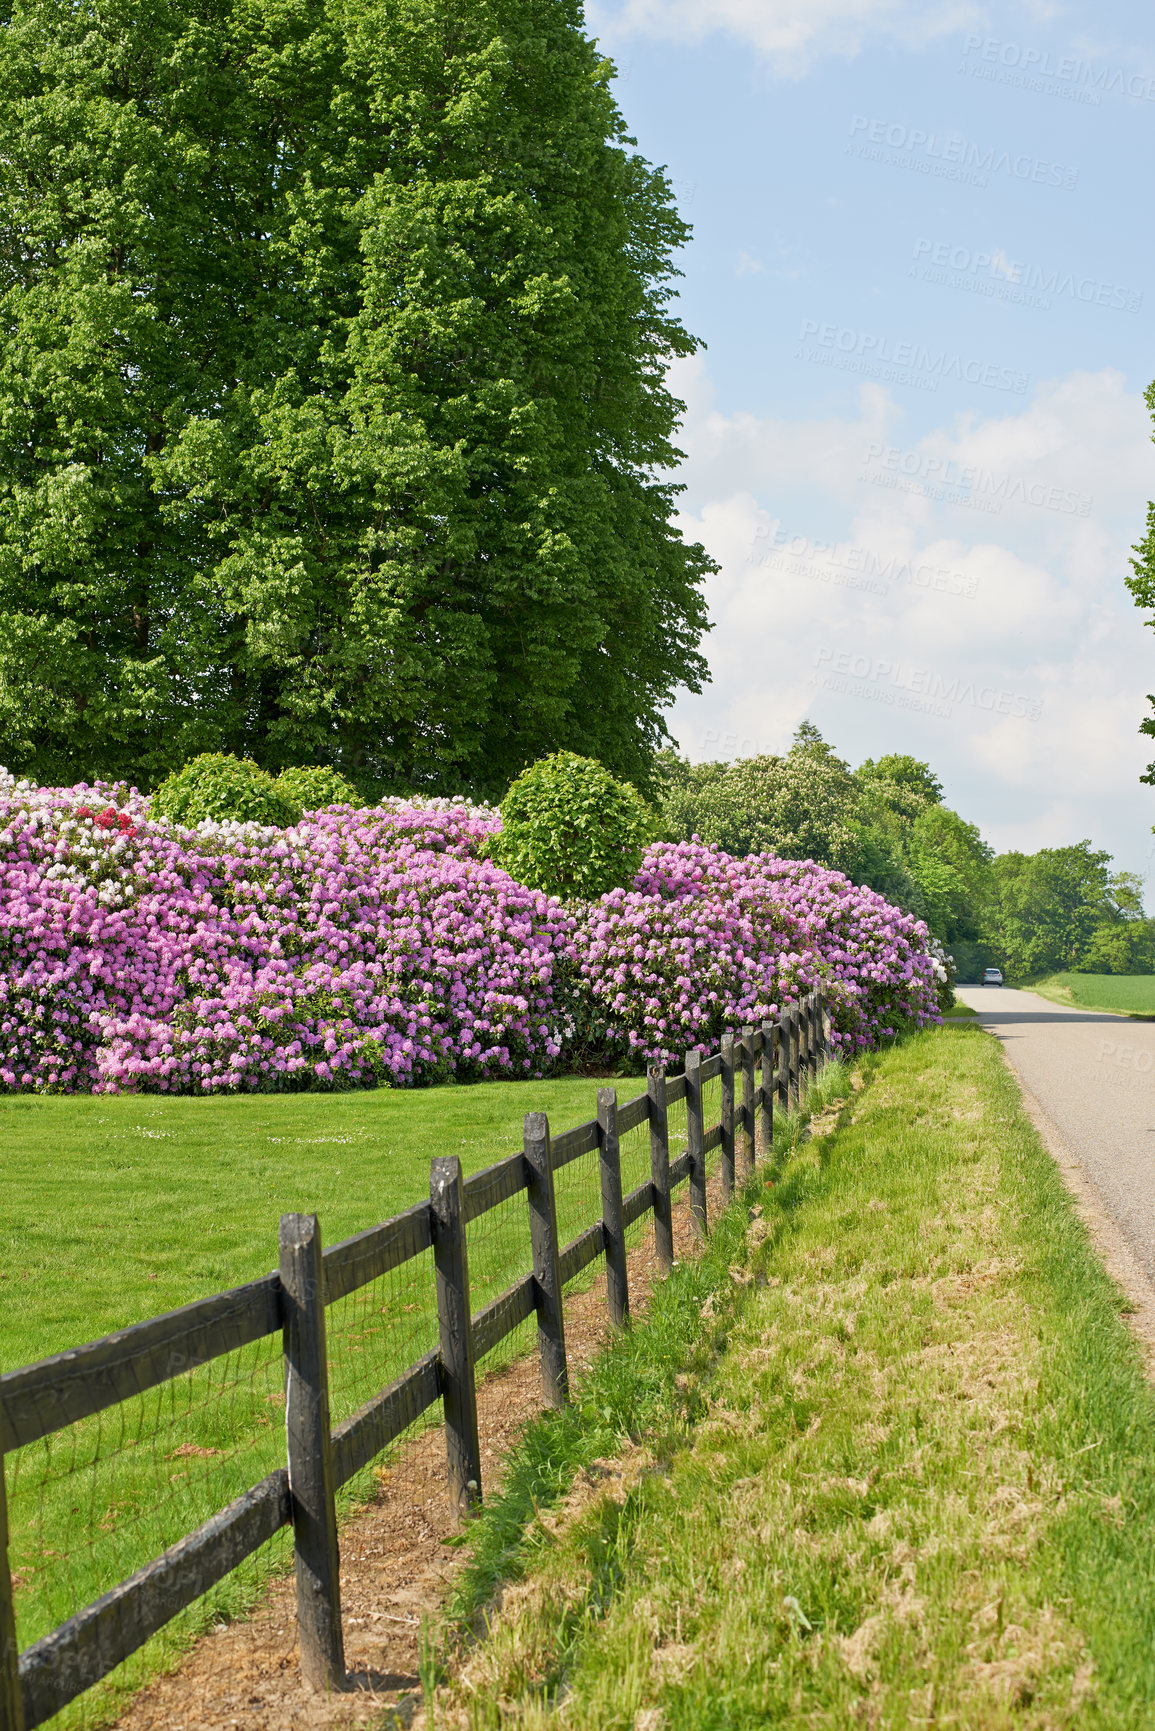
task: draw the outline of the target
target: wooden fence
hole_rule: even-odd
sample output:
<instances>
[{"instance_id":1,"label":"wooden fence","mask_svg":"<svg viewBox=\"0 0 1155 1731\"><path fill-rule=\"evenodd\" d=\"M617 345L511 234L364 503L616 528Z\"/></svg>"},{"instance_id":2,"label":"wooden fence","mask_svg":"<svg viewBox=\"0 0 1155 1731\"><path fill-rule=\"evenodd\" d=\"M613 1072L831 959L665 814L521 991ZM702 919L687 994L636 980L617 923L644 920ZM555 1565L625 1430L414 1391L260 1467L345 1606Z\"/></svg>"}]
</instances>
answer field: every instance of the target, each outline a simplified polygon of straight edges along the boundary
<instances>
[{"instance_id":1,"label":"wooden fence","mask_svg":"<svg viewBox=\"0 0 1155 1731\"><path fill-rule=\"evenodd\" d=\"M652 1211L659 1267L667 1273L673 1260L671 1193L687 1180L695 1230L705 1234L707 1156L719 1149L723 1200L734 1192L739 1138L752 1168L759 1122L763 1149L772 1148L774 1106L794 1106L825 1053L827 1037L821 996L815 992L773 1022L723 1038L716 1054L690 1053L682 1076L651 1068L644 1093L619 1106L614 1089L600 1089L596 1118L552 1139L545 1114L527 1114L523 1151L464 1179L457 1157L432 1160L429 1200L323 1252L317 1217L287 1214L281 1220L279 1269L259 1279L0 1377L0 1731L32 1731L105 1676L287 1524L293 1528L302 1675L313 1688L340 1687L345 1679L339 1588L336 1492L440 1399L443 1407L449 1497L462 1515L482 1496L475 1363L535 1313L544 1397L560 1406L569 1392L562 1288L598 1257L605 1257L610 1320L622 1327L630 1317L625 1232ZM284 1336L287 1462L149 1563L20 1654L13 1605L3 1456L275 1333ZM431 1248L440 1344L335 1429L330 1421L325 1307ZM523 1190L527 1195L533 1267L475 1315L471 1312L466 1226ZM558 1243L553 1178L568 1163L598 1153L602 1216L564 1246ZM627 1195L622 1193L618 1138L648 1120L652 1175ZM687 1148L671 1162L667 1129L668 1106L686 1100ZM703 1122L703 1086L721 1078L719 1122Z\"/></svg>"}]
</instances>

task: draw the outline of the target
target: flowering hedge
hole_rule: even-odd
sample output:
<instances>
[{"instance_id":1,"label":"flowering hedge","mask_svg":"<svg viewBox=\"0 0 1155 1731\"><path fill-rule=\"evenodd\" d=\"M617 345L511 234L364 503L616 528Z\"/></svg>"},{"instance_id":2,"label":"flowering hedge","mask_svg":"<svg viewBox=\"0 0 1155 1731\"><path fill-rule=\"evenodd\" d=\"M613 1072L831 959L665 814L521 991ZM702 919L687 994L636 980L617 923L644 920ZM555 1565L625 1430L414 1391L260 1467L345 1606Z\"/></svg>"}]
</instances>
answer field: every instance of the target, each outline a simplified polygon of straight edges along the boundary
<instances>
[{"instance_id":1,"label":"flowering hedge","mask_svg":"<svg viewBox=\"0 0 1155 1731\"><path fill-rule=\"evenodd\" d=\"M867 888L853 886L843 874L806 862L788 861L766 854L739 859L697 841L651 846L631 890L614 892L586 908L579 930L580 965L607 1041L676 1062L691 1045L714 1046L723 1030L768 1018L820 985L831 1007L835 1044L848 1052L873 1045L903 1027L937 1020L936 966L927 949L927 928Z\"/></svg>"},{"instance_id":2,"label":"flowering hedge","mask_svg":"<svg viewBox=\"0 0 1155 1731\"><path fill-rule=\"evenodd\" d=\"M695 843L650 848L631 890L612 893L574 913L476 856L500 821L491 809L446 801L389 801L374 809L314 811L292 830L207 822L190 831L151 817L148 799L124 787L33 788L0 774L0 1087L64 1091L143 1089L180 1092L343 1086L540 1074L591 1042L603 1055L631 1051L678 1059L691 1043L712 1041L724 1026L761 1018L821 981L833 995L839 1040L854 1048L934 1013L933 974L922 927L834 872L768 857L740 861Z\"/></svg>"}]
</instances>

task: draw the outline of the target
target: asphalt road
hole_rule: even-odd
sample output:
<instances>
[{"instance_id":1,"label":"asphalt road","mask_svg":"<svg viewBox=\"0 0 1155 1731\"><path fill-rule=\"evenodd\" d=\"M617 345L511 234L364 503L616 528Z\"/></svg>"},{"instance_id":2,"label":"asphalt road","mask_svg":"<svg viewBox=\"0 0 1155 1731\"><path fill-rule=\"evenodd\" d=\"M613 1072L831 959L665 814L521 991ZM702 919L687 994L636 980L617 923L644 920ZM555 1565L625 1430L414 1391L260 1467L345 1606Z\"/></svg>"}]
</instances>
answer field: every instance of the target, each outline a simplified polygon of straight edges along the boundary
<instances>
[{"instance_id":1,"label":"asphalt road","mask_svg":"<svg viewBox=\"0 0 1155 1731\"><path fill-rule=\"evenodd\" d=\"M1130 1250L1151 1281L1155 1283L1155 1022L1136 1022L1124 1017L1055 1005L1030 992L994 987L964 986L956 993L1002 1041L1010 1062L1055 1129L1127 1241Z\"/></svg>"}]
</instances>

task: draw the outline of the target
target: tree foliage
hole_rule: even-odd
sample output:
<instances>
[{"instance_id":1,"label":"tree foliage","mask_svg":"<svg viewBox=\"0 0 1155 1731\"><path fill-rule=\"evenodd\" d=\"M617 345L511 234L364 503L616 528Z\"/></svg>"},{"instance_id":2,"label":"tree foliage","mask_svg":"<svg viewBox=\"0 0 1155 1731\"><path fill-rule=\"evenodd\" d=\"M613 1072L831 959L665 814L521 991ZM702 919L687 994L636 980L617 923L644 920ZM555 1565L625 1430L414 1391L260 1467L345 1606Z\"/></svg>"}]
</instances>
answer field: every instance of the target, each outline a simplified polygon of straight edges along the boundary
<instances>
[{"instance_id":1,"label":"tree foliage","mask_svg":"<svg viewBox=\"0 0 1155 1731\"><path fill-rule=\"evenodd\" d=\"M663 818L673 840L688 840L694 835L737 856L772 850L782 857L807 859L853 875L859 862L860 839L856 823L858 798L849 768L806 723L784 756L759 756L726 764L687 765L669 754L663 760L664 785Z\"/></svg>"},{"instance_id":2,"label":"tree foliage","mask_svg":"<svg viewBox=\"0 0 1155 1731\"><path fill-rule=\"evenodd\" d=\"M1155 923L1144 917L1141 882L1131 874L1109 872L1110 857L1084 841L1072 847L995 856L976 826L943 804L943 786L929 765L907 755L889 754L850 770L811 723L803 723L788 754L690 766L669 752L662 757L663 820L675 840L696 834L739 855L770 849L785 857L809 857L871 887L927 922L930 932L957 958L961 978L977 978L985 965L997 962L1018 978L1059 970L1125 973L1155 968Z\"/></svg>"},{"instance_id":3,"label":"tree foliage","mask_svg":"<svg viewBox=\"0 0 1155 1731\"><path fill-rule=\"evenodd\" d=\"M635 154L609 90L610 68L582 33L576 0L222 0L16 0L0 44L0 638L0 760L45 779L121 774L149 787L197 752L229 750L271 767L328 762L370 784L499 792L524 763L565 744L643 783L675 687L699 688L705 554L670 527L677 404L663 385L666 363L696 346L669 309L675 250L687 237L664 178Z\"/></svg>"},{"instance_id":4,"label":"tree foliage","mask_svg":"<svg viewBox=\"0 0 1155 1731\"><path fill-rule=\"evenodd\" d=\"M205 820L256 823L267 826L290 827L301 820L302 805L280 778L274 778L250 760L239 759L228 754L211 753L199 755L163 782L153 797L152 811L190 828Z\"/></svg>"},{"instance_id":5,"label":"tree foliage","mask_svg":"<svg viewBox=\"0 0 1155 1731\"><path fill-rule=\"evenodd\" d=\"M365 803L354 786L338 772L327 766L305 765L286 768L276 779L276 786L288 794L304 810L316 811L334 805L361 806Z\"/></svg>"},{"instance_id":6,"label":"tree foliage","mask_svg":"<svg viewBox=\"0 0 1155 1731\"><path fill-rule=\"evenodd\" d=\"M563 751L529 766L512 784L501 807L503 828L490 842L490 855L520 883L569 901L590 900L629 883L639 869L645 847L655 837L655 815L633 786L612 776L599 762Z\"/></svg>"}]
</instances>

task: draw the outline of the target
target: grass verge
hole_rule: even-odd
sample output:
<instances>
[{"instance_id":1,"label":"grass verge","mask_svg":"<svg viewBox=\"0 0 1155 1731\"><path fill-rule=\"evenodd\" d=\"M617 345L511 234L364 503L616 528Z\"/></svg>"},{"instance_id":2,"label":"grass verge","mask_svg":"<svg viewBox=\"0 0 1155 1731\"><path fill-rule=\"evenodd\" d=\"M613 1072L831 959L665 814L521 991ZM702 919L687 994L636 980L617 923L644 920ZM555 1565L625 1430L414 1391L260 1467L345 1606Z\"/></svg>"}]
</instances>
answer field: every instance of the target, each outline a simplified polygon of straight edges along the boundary
<instances>
[{"instance_id":1,"label":"grass verge","mask_svg":"<svg viewBox=\"0 0 1155 1731\"><path fill-rule=\"evenodd\" d=\"M1026 988L1052 1001L1060 1004L1130 1016L1137 1019L1155 1019L1155 975L1118 976L1072 973L1058 973L1030 983Z\"/></svg>"},{"instance_id":2,"label":"grass verge","mask_svg":"<svg viewBox=\"0 0 1155 1731\"><path fill-rule=\"evenodd\" d=\"M1120 1311L1126 1305L1098 1261L1058 1174L1026 1118L995 1041L963 1024L928 1032L867 1063L871 1082L841 1126L830 1110L779 1168L773 1187L752 1187L697 1267L682 1269L654 1299L652 1318L610 1351L575 1408L533 1427L501 1498L478 1522L465 1615L488 1595L490 1630L424 1712L426 1726L544 1728L563 1704L565 1726L644 1731L710 1731L799 1720L818 1726L1129 1727L1155 1724L1155 1473L1155 1399Z\"/></svg>"}]
</instances>

